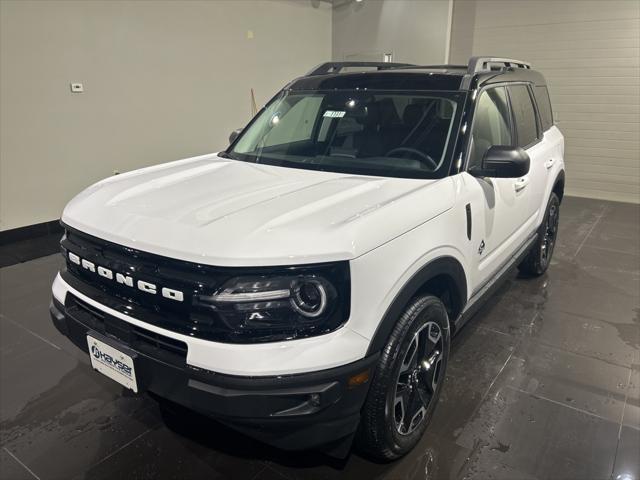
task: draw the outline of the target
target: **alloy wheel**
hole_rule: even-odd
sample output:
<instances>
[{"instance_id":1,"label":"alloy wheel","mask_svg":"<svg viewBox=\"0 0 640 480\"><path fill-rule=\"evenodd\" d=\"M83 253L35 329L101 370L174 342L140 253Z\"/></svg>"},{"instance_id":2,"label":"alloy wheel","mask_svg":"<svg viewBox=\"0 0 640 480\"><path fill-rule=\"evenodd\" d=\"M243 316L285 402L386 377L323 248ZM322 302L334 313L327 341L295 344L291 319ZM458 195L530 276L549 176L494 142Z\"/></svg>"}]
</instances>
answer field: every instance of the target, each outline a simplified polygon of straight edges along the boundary
<instances>
[{"instance_id":1,"label":"alloy wheel","mask_svg":"<svg viewBox=\"0 0 640 480\"><path fill-rule=\"evenodd\" d=\"M555 245L559 221L558 208L557 204L553 203L550 206L545 226L543 241L542 240L540 254L541 258L541 262L544 266L549 262Z\"/></svg>"},{"instance_id":2,"label":"alloy wheel","mask_svg":"<svg viewBox=\"0 0 640 480\"><path fill-rule=\"evenodd\" d=\"M416 429L426 417L428 408L435 394L439 379L444 347L441 327L436 322L428 321L413 336L402 362L396 382L394 401L394 415L397 432L403 435L408 435Z\"/></svg>"}]
</instances>

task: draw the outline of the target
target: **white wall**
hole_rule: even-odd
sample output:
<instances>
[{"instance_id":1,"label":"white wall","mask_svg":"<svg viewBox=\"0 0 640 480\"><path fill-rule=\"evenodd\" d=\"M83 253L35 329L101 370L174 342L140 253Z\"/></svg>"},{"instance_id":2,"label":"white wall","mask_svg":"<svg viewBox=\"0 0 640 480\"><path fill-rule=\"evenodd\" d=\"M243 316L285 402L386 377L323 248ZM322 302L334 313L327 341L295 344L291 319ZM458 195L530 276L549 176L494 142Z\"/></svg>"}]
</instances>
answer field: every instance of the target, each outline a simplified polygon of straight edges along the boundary
<instances>
[{"instance_id":1,"label":"white wall","mask_svg":"<svg viewBox=\"0 0 640 480\"><path fill-rule=\"evenodd\" d=\"M471 54L506 56L530 61L547 79L557 121L566 138L567 194L640 203L640 0L580 0L476 1L455 0L452 32L451 61L465 63Z\"/></svg>"},{"instance_id":2,"label":"white wall","mask_svg":"<svg viewBox=\"0 0 640 480\"><path fill-rule=\"evenodd\" d=\"M449 19L452 0L365 0L361 2L336 0L334 4L333 17L333 32L332 41L333 59L337 61L348 60L382 61L384 53L393 53L393 61L424 64L440 64L445 62L449 31Z\"/></svg>"},{"instance_id":3,"label":"white wall","mask_svg":"<svg viewBox=\"0 0 640 480\"><path fill-rule=\"evenodd\" d=\"M249 89L254 87L258 103L263 103L288 81L331 57L331 7L328 3L304 0L292 1L19 1L1 0L0 9L0 231L58 218L65 203L84 187L118 170L122 171L225 148L229 131L243 125L250 117ZM84 82L85 94L70 94L69 82Z\"/></svg>"}]
</instances>

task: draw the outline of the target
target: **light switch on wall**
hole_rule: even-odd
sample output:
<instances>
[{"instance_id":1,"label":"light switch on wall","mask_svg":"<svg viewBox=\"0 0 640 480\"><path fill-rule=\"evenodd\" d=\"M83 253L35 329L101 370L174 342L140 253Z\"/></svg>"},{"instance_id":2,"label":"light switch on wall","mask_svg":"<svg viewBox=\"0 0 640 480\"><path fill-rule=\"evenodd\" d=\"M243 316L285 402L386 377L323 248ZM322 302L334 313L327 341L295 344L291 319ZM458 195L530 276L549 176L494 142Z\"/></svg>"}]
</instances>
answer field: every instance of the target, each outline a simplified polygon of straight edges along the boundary
<instances>
[{"instance_id":1,"label":"light switch on wall","mask_svg":"<svg viewBox=\"0 0 640 480\"><path fill-rule=\"evenodd\" d=\"M70 84L71 92L74 93L82 93L84 92L84 88L82 83L72 83Z\"/></svg>"}]
</instances>

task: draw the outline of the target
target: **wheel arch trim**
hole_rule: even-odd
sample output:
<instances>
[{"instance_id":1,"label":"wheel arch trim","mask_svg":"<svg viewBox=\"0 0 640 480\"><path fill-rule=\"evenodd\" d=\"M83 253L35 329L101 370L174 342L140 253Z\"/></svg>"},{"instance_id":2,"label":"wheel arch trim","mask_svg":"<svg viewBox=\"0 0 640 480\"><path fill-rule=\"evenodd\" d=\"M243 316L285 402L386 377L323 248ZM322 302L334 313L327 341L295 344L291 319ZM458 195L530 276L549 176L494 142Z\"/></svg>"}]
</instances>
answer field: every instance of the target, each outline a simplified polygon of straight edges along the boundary
<instances>
[{"instance_id":1,"label":"wheel arch trim","mask_svg":"<svg viewBox=\"0 0 640 480\"><path fill-rule=\"evenodd\" d=\"M555 192L558 185L561 185L561 190L559 195L558 196L561 203L564 195L565 181L565 170L563 169L558 172L552 184L551 192Z\"/></svg>"},{"instance_id":2,"label":"wheel arch trim","mask_svg":"<svg viewBox=\"0 0 640 480\"><path fill-rule=\"evenodd\" d=\"M463 266L457 259L451 256L441 256L432 260L418 270L401 288L385 312L371 340L366 355L370 355L379 351L383 348L403 310L412 298L431 280L442 275L449 277L453 282L456 288L460 302L460 311L462 311L467 300L467 280ZM450 319L451 325L456 319Z\"/></svg>"}]
</instances>

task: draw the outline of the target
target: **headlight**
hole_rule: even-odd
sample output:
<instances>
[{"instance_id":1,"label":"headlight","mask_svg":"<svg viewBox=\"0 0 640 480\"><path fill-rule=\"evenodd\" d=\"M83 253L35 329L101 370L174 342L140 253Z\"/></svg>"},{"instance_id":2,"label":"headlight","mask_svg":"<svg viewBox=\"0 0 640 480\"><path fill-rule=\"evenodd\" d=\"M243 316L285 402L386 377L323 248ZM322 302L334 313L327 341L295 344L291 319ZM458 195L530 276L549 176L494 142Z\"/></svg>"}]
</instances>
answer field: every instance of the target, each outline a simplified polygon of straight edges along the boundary
<instances>
[{"instance_id":1,"label":"headlight","mask_svg":"<svg viewBox=\"0 0 640 480\"><path fill-rule=\"evenodd\" d=\"M213 312L224 323L225 329L232 333L233 341L247 343L285 340L323 334L338 328L349 318L350 284L348 264L344 262L334 264L274 269L268 273L233 277L228 280L210 296L197 296L197 303Z\"/></svg>"},{"instance_id":2,"label":"headlight","mask_svg":"<svg viewBox=\"0 0 640 480\"><path fill-rule=\"evenodd\" d=\"M321 315L326 310L328 302L328 295L327 291L329 287L320 279L312 278L303 278L293 283L292 288L291 303L295 310L305 317L311 318L315 318Z\"/></svg>"}]
</instances>

